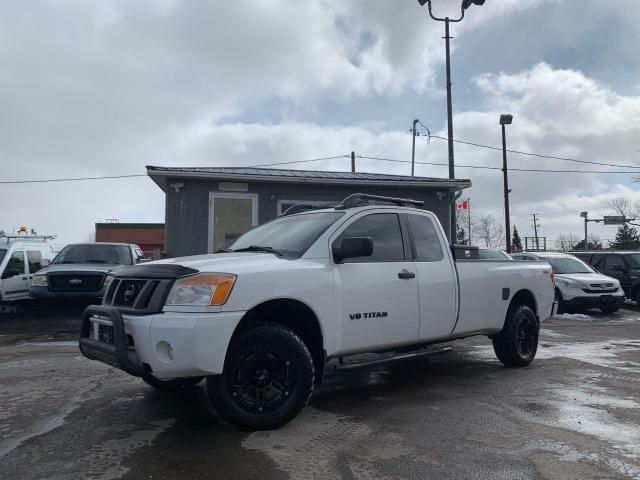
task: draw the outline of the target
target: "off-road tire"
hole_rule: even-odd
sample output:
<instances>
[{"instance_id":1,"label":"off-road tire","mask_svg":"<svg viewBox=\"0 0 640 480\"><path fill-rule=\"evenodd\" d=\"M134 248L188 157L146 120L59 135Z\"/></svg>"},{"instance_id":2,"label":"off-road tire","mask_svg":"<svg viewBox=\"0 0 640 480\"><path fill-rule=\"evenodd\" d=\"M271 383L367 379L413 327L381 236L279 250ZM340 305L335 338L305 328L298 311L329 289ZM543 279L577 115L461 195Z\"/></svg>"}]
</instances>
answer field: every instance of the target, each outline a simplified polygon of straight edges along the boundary
<instances>
[{"instance_id":1,"label":"off-road tire","mask_svg":"<svg viewBox=\"0 0 640 480\"><path fill-rule=\"evenodd\" d=\"M599 307L602 313L607 314L612 314L617 312L620 308L619 306L608 306L604 307Z\"/></svg>"},{"instance_id":2,"label":"off-road tire","mask_svg":"<svg viewBox=\"0 0 640 480\"><path fill-rule=\"evenodd\" d=\"M277 428L289 422L307 405L313 390L315 373L312 357L306 345L294 332L280 325L267 323L252 327L234 339L228 349L222 374L207 377L207 391L212 404L222 418L231 424L243 429L252 430L265 430Z\"/></svg>"},{"instance_id":3,"label":"off-road tire","mask_svg":"<svg viewBox=\"0 0 640 480\"><path fill-rule=\"evenodd\" d=\"M152 387L160 391L173 391L171 392L188 390L193 388L202 381L204 377L193 377L179 378L168 380L161 380L149 374L148 374L141 377L143 381Z\"/></svg>"},{"instance_id":4,"label":"off-road tire","mask_svg":"<svg viewBox=\"0 0 640 480\"><path fill-rule=\"evenodd\" d=\"M537 351L539 332L539 323L533 311L528 306L518 305L511 305L508 311L503 330L492 338L495 353L498 358L505 366L512 367L521 367L529 365L535 357Z\"/></svg>"}]
</instances>

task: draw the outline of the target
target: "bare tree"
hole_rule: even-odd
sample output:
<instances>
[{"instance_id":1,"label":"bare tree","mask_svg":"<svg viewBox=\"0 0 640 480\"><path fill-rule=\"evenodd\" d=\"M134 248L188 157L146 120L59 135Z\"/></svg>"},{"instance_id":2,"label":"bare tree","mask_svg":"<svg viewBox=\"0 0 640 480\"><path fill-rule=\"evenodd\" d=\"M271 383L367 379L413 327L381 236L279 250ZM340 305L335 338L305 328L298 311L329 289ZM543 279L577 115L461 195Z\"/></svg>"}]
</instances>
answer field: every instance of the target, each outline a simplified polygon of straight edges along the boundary
<instances>
[{"instance_id":1,"label":"bare tree","mask_svg":"<svg viewBox=\"0 0 640 480\"><path fill-rule=\"evenodd\" d=\"M618 215L623 216L627 218L634 218L639 208L638 202L634 203L629 199L625 197L615 197L605 203L607 207Z\"/></svg>"},{"instance_id":2,"label":"bare tree","mask_svg":"<svg viewBox=\"0 0 640 480\"><path fill-rule=\"evenodd\" d=\"M501 246L504 242L504 230L503 225L496 220L492 215L487 215L479 219L472 224L474 238L485 243L485 247L494 248Z\"/></svg>"},{"instance_id":3,"label":"bare tree","mask_svg":"<svg viewBox=\"0 0 640 480\"><path fill-rule=\"evenodd\" d=\"M580 238L574 234L561 234L556 238L556 243L562 251L568 251L572 250L575 245L580 242Z\"/></svg>"}]
</instances>

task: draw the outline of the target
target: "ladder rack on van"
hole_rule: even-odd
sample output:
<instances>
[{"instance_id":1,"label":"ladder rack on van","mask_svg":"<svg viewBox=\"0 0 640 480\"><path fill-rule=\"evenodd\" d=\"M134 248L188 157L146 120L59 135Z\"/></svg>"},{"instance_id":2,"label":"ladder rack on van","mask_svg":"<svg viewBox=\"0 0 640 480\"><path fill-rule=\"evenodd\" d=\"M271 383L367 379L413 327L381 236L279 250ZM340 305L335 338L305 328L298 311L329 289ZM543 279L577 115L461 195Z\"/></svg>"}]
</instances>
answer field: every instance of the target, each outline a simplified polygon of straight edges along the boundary
<instances>
[{"instance_id":1,"label":"ladder rack on van","mask_svg":"<svg viewBox=\"0 0 640 480\"><path fill-rule=\"evenodd\" d=\"M25 240L39 239L42 240L52 240L56 238L56 235L16 235L18 234L10 235L5 235L0 236L0 240L6 240L6 243L9 243L9 241L14 239Z\"/></svg>"}]
</instances>

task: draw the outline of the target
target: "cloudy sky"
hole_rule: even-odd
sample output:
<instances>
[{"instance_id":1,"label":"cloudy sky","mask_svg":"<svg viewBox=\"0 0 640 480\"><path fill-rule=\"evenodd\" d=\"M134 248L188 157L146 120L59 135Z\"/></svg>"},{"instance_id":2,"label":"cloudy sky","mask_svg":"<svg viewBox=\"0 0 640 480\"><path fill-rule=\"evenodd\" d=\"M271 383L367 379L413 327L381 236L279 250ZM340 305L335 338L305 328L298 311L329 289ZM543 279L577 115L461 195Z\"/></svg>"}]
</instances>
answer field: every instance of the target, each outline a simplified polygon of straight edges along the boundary
<instances>
[{"instance_id":1,"label":"cloudy sky","mask_svg":"<svg viewBox=\"0 0 640 480\"><path fill-rule=\"evenodd\" d=\"M145 165L180 166L253 165L349 154L410 160L412 119L417 118L436 135L446 135L443 24L433 22L415 0L200 0L66 0L34 1L7 0L0 21L0 181L9 181L145 173ZM508 131L509 146L517 150L627 166L618 168L515 155L508 157L512 168L568 170L572 173L511 172L512 220L523 236L532 234L529 213L541 213L542 234L554 239L561 233L582 234L580 211L607 214L606 200L621 196L640 201L639 187L629 173L580 174L585 170L640 172L640 14L636 0L488 0L483 7L472 6L463 22L452 27L455 138L499 147L500 141L499 113L512 113L516 119ZM0 229L10 231L21 224L59 235L59 242L86 241L95 222L114 217L124 221L164 221L164 195L149 178L37 184L0 184ZM471 179L474 214L502 216L502 172L458 167L457 177ZM457 144L455 161L461 165L500 166L501 152ZM417 143L417 161L441 163L447 160L446 141L421 139ZM410 164L358 160L360 171L410 173ZM292 168L348 170L348 159L293 165ZM433 0L435 12L456 15L459 0ZM418 165L417 175L446 177L447 167ZM592 227L602 239L613 238L616 227Z\"/></svg>"}]
</instances>

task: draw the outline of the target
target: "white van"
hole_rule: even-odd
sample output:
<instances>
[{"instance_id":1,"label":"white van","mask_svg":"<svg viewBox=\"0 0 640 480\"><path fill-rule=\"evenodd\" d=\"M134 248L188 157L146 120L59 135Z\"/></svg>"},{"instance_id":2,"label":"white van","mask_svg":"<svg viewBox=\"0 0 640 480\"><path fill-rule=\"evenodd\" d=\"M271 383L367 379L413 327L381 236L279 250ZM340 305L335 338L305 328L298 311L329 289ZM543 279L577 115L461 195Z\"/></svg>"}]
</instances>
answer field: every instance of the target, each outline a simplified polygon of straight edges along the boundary
<instances>
[{"instance_id":1,"label":"white van","mask_svg":"<svg viewBox=\"0 0 640 480\"><path fill-rule=\"evenodd\" d=\"M54 257L54 247L51 241L53 237L47 236L25 235L10 235L0 237L0 301L9 301L25 299L29 298L32 275L48 265Z\"/></svg>"}]
</instances>

